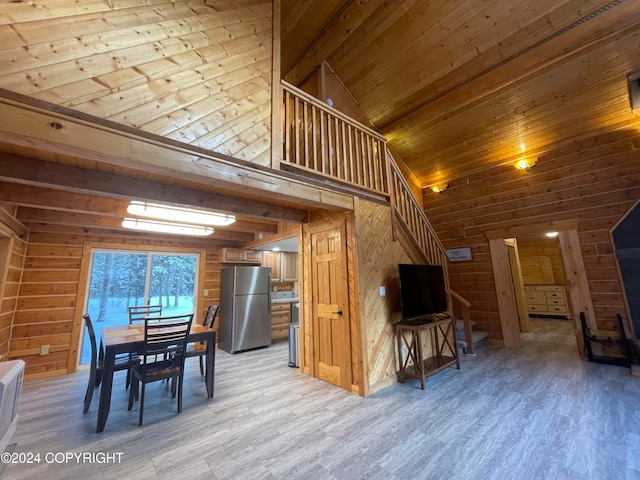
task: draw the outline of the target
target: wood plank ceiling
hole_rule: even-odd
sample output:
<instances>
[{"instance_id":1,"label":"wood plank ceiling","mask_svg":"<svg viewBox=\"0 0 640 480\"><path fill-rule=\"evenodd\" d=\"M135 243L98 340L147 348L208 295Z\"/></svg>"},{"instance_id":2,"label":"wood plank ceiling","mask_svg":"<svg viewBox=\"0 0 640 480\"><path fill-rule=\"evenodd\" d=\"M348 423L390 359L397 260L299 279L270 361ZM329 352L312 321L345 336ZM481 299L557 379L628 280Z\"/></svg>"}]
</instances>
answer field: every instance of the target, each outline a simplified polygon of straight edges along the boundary
<instances>
[{"instance_id":1,"label":"wood plank ceiling","mask_svg":"<svg viewBox=\"0 0 640 480\"><path fill-rule=\"evenodd\" d=\"M638 126L638 116L632 112L628 96L627 75L640 70L640 0L468 0L464 1L382 0L357 1L349 0L282 0L282 77L298 86L325 60L332 68L376 128L388 138L391 146L423 186L450 182L493 165L515 161L524 156L534 158L544 151L601 133Z\"/></svg>"},{"instance_id":2,"label":"wood plank ceiling","mask_svg":"<svg viewBox=\"0 0 640 480\"><path fill-rule=\"evenodd\" d=\"M181 0L117 1L90 0L79 2L57 0L49 2L2 1L0 8L0 86L11 99L21 96L53 112L72 111L107 131L114 126L144 133L153 145L154 136L163 136L179 150L182 143L254 166L269 167L271 160L272 3L268 0ZM21 222L42 222L120 230L120 221L126 214L127 198L197 206L237 214L241 219L230 227L218 228L210 241L225 245L239 245L254 240L254 233L276 233L278 220L300 222L307 218L307 210L293 194L289 199L270 191L256 194L248 178L245 185L230 186L222 181L225 175L202 158L170 152L165 160L154 160L152 150L133 152L126 136L105 141L106 135L82 137L75 125L62 121L56 132L47 129L50 121L26 112L10 117L8 104L2 104L5 127L0 135L0 201L15 209ZM192 165L190 174L177 164L181 161ZM286 180L267 187L289 186ZM12 125L23 126L11 132Z\"/></svg>"},{"instance_id":3,"label":"wood plank ceiling","mask_svg":"<svg viewBox=\"0 0 640 480\"><path fill-rule=\"evenodd\" d=\"M395 153L404 161L421 186L450 182L495 164L515 161L523 156L534 157L549 149L612 130L635 128L639 120L629 107L626 75L640 70L640 0L478 0L438 1L416 0L281 0L282 76L292 83L301 84L324 60L331 66L375 127L388 138ZM17 93L202 148L210 149L267 167L269 162L271 3L265 0L134 0L73 2L61 0L39 4L4 0L0 9L0 87ZM144 189L173 193L175 198L188 192L196 204L215 206L226 203L247 214L248 235L260 230L259 219L302 219L304 212L291 200L279 202L268 196L239 199L239 193L177 175L149 171L135 164L108 164L67 152L42 149L27 139L21 143L0 141L0 181L44 187L45 183L12 171L12 157L18 156L42 174L63 178L60 170L45 170L27 159L93 172L95 182L107 175L134 177ZM113 198L115 212L126 191L99 192L104 198ZM33 202L13 203L34 209ZM88 193L76 185L75 194Z\"/></svg>"}]
</instances>

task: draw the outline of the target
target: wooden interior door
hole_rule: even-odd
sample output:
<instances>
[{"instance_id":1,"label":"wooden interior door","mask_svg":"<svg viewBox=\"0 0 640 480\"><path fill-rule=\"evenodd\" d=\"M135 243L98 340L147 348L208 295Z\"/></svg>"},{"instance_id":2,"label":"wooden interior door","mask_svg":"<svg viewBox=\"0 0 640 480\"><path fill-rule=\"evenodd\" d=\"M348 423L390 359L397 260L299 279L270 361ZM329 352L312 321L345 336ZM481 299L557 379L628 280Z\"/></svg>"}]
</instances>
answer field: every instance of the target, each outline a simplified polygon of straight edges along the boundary
<instances>
[{"instance_id":1,"label":"wooden interior door","mask_svg":"<svg viewBox=\"0 0 640 480\"><path fill-rule=\"evenodd\" d=\"M351 386L349 313L345 239L344 226L334 227L311 234L312 309L313 313L312 323L314 376L349 390Z\"/></svg>"}]
</instances>

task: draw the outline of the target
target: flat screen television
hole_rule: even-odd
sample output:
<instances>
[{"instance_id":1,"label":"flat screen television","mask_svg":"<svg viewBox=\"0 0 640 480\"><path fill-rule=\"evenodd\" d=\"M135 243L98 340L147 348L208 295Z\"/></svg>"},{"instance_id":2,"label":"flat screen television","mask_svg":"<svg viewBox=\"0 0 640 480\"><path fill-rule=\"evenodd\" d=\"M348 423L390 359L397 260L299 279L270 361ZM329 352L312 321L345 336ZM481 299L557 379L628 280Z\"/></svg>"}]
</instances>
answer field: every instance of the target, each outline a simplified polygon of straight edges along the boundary
<instances>
[{"instance_id":1,"label":"flat screen television","mask_svg":"<svg viewBox=\"0 0 640 480\"><path fill-rule=\"evenodd\" d=\"M428 265L398 264L401 294L402 316L404 320L440 313L447 311L447 295L443 267L439 265Z\"/></svg>"}]
</instances>

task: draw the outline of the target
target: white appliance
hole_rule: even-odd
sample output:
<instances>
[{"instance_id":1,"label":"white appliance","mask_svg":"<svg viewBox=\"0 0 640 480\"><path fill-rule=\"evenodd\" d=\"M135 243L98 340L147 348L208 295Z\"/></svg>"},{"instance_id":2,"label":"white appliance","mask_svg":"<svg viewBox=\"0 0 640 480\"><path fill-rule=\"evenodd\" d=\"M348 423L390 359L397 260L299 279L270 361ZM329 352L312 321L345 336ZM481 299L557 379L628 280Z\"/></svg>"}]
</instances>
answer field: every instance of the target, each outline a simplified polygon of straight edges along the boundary
<instances>
[{"instance_id":1,"label":"white appliance","mask_svg":"<svg viewBox=\"0 0 640 480\"><path fill-rule=\"evenodd\" d=\"M25 362L21 360L0 362L0 453L5 451L16 428L17 422L18 410L21 393L25 367Z\"/></svg>"},{"instance_id":2,"label":"white appliance","mask_svg":"<svg viewBox=\"0 0 640 480\"><path fill-rule=\"evenodd\" d=\"M271 344L271 301L270 297L271 283L271 268L265 267L243 266L236 266L222 269L221 274L218 343L219 348L227 352L232 353L268 346Z\"/></svg>"}]
</instances>

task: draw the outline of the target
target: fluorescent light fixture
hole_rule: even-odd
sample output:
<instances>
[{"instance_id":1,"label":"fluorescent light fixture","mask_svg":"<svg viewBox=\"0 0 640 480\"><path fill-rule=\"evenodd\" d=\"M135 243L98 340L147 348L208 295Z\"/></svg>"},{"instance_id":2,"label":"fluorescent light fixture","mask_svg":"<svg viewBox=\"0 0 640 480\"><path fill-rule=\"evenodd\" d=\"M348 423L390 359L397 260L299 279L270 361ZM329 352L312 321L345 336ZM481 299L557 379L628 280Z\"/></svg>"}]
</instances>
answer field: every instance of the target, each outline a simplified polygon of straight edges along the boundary
<instances>
[{"instance_id":1,"label":"fluorescent light fixture","mask_svg":"<svg viewBox=\"0 0 640 480\"><path fill-rule=\"evenodd\" d=\"M235 222L235 217L234 215L180 207L136 201L132 201L127 208L127 212L134 215L150 218L177 222L211 226L227 226Z\"/></svg>"},{"instance_id":2,"label":"fluorescent light fixture","mask_svg":"<svg viewBox=\"0 0 640 480\"><path fill-rule=\"evenodd\" d=\"M550 238L554 238L558 236L559 233L556 231L553 231L546 233L546 236Z\"/></svg>"},{"instance_id":3,"label":"fluorescent light fixture","mask_svg":"<svg viewBox=\"0 0 640 480\"><path fill-rule=\"evenodd\" d=\"M147 220L143 219L125 218L122 223L122 227L130 229L151 232L182 235L197 236L208 236L215 232L211 226L204 226L184 224Z\"/></svg>"},{"instance_id":4,"label":"fluorescent light fixture","mask_svg":"<svg viewBox=\"0 0 640 480\"><path fill-rule=\"evenodd\" d=\"M280 250L280 249L279 247L275 247L271 250L276 252Z\"/></svg>"}]
</instances>

